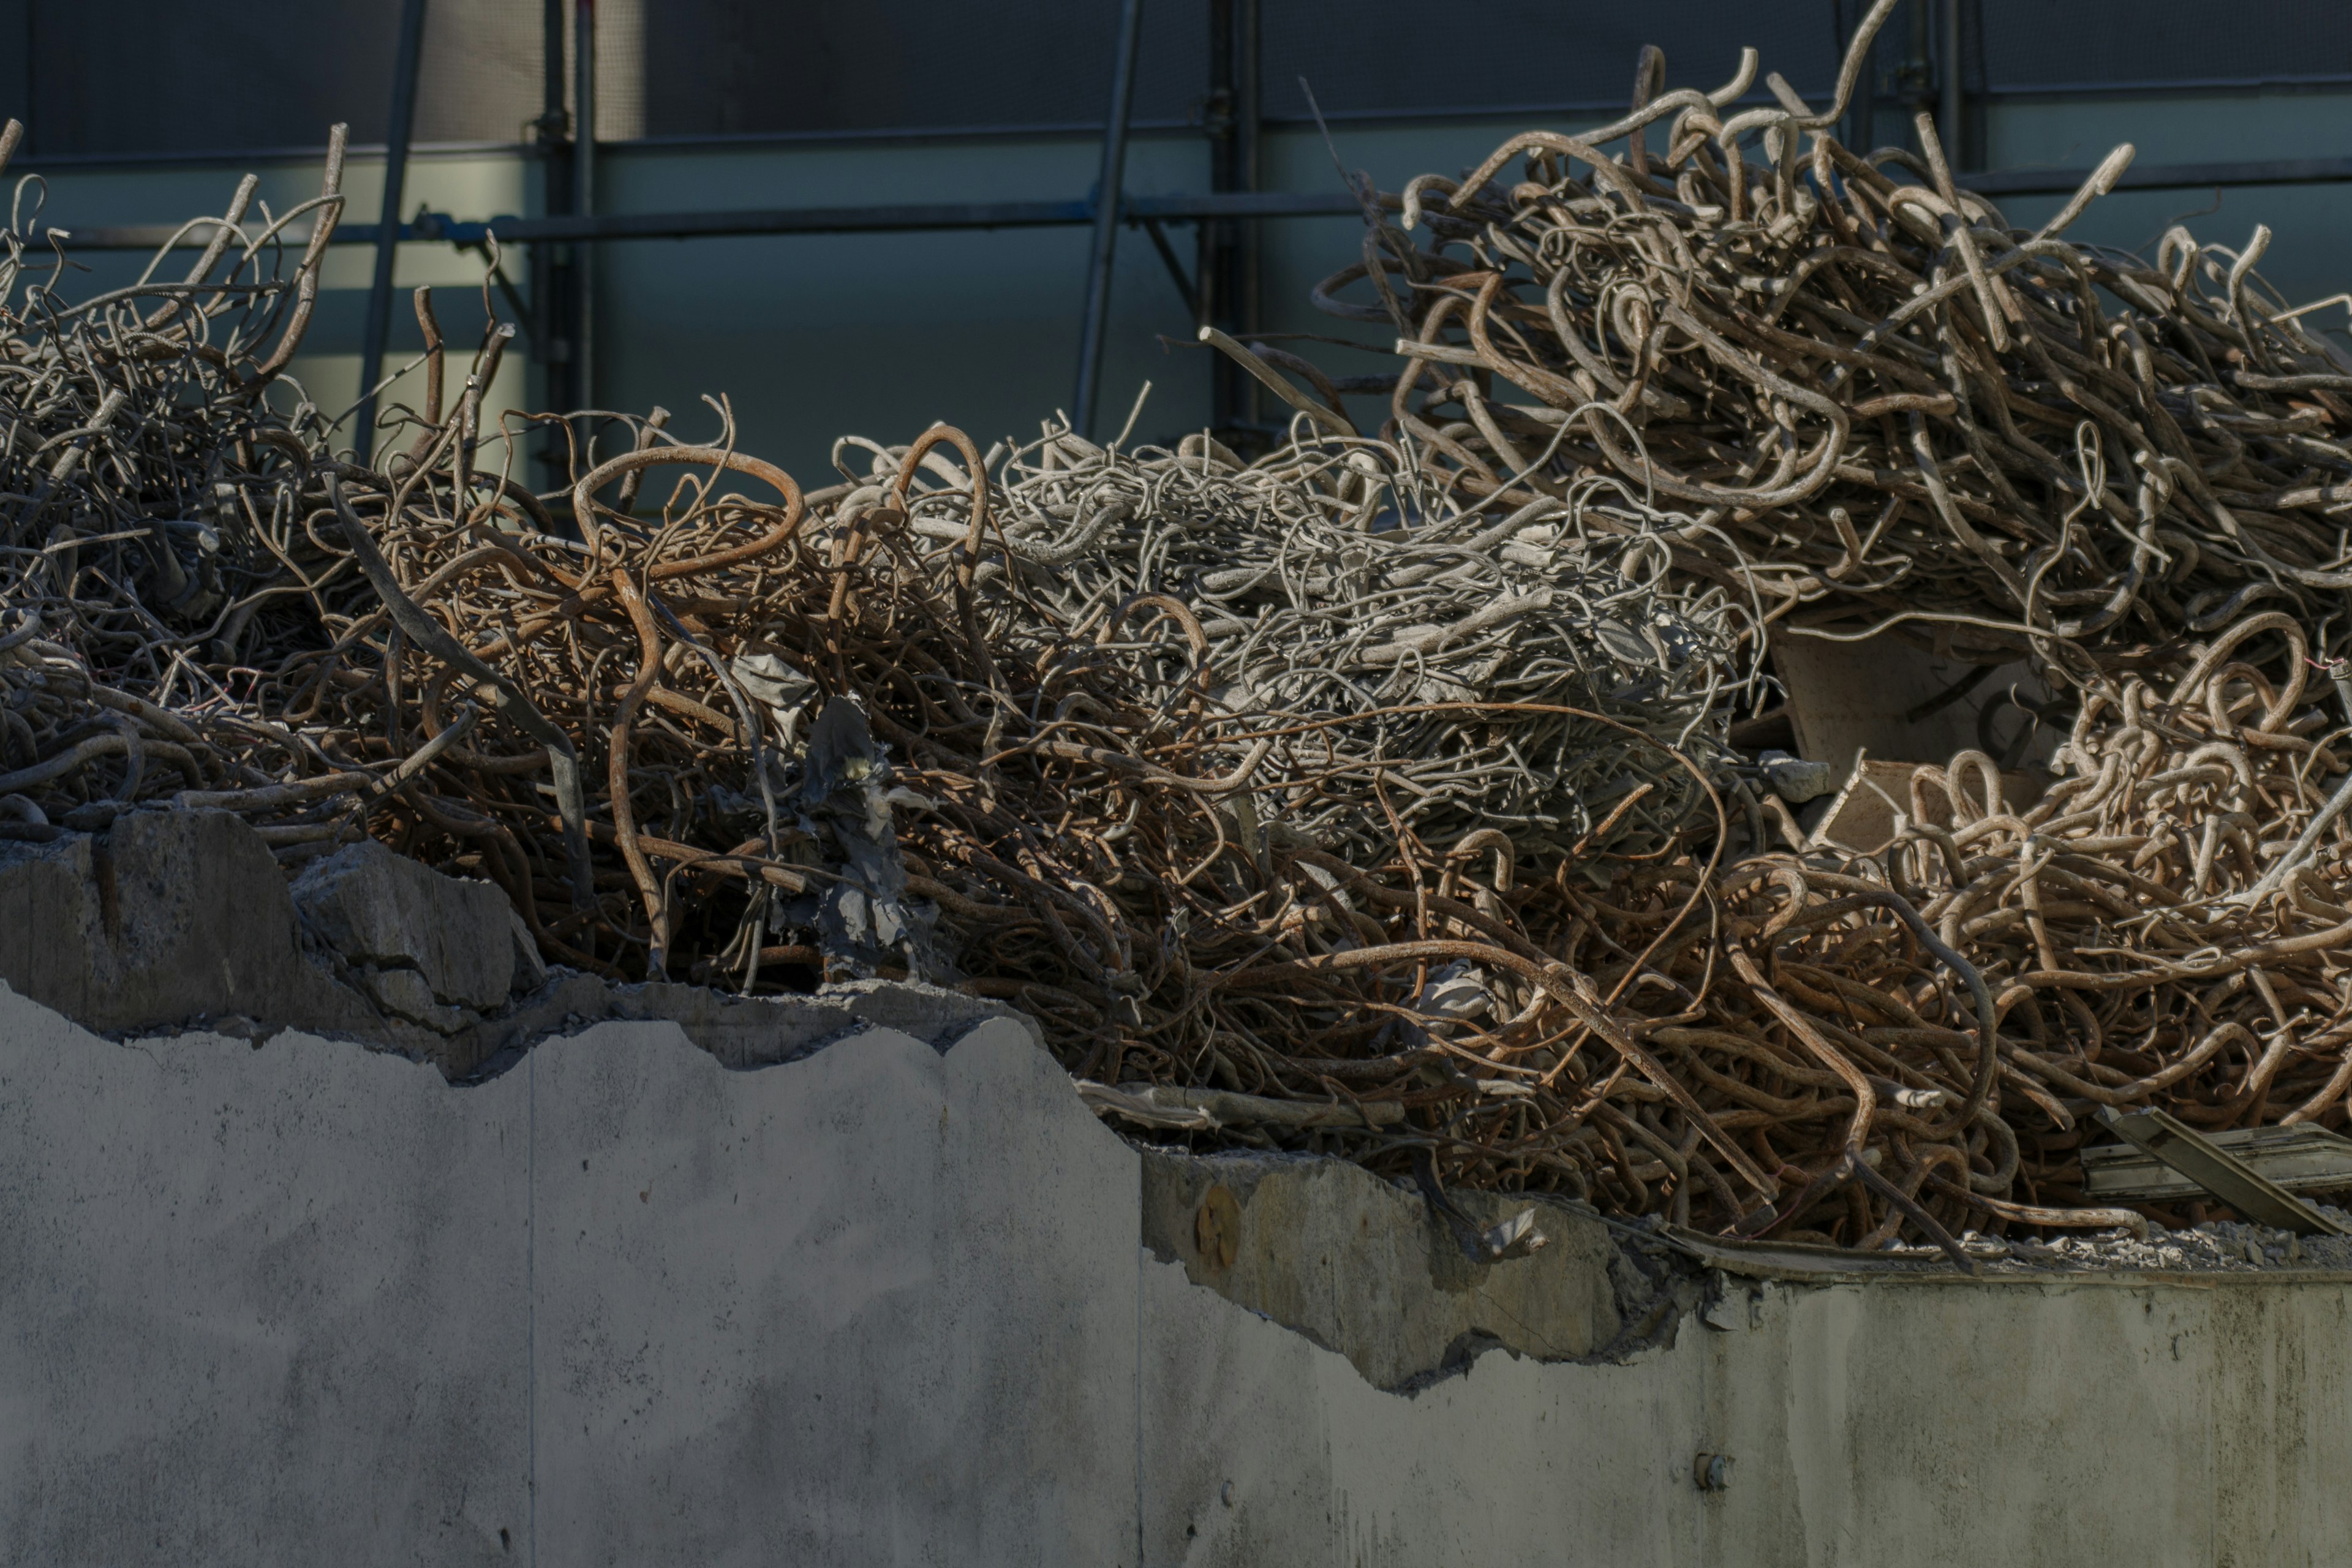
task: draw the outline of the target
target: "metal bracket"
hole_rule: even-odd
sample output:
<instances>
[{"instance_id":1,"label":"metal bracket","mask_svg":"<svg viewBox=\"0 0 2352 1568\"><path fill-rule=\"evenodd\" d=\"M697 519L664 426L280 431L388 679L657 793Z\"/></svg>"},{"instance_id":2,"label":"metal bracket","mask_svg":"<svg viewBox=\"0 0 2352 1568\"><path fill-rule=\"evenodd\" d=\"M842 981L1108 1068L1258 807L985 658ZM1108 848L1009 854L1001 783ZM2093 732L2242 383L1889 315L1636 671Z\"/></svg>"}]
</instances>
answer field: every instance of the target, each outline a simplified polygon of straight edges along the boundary
<instances>
[{"instance_id":1,"label":"metal bracket","mask_svg":"<svg viewBox=\"0 0 2352 1568\"><path fill-rule=\"evenodd\" d=\"M2352 1230L2323 1215L2313 1206L2265 1177L2231 1153L2164 1110L2151 1108L2126 1115L2110 1106L2100 1108L2099 1121L2150 1155L2190 1179L2250 1222L2304 1235L2352 1235Z\"/></svg>"}]
</instances>

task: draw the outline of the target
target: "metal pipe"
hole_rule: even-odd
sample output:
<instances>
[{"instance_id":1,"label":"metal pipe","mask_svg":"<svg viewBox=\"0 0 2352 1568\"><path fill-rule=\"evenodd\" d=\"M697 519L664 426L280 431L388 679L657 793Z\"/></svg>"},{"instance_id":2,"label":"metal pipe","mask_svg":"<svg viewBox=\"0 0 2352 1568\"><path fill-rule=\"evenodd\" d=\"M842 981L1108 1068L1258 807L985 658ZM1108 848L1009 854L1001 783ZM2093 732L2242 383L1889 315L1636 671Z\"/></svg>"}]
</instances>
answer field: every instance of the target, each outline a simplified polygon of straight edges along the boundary
<instances>
[{"instance_id":1,"label":"metal pipe","mask_svg":"<svg viewBox=\"0 0 2352 1568\"><path fill-rule=\"evenodd\" d=\"M563 245L551 241L530 245L531 331L528 342L541 374L537 401L541 406L566 410L577 405L572 382L572 271ZM567 107L568 81L565 65L568 16L567 0L542 0L542 112L536 126L541 174L541 215L549 217L571 216L572 201L572 128ZM542 488L551 490L569 487L569 447L561 431L548 426L537 441L543 473Z\"/></svg>"},{"instance_id":2,"label":"metal pipe","mask_svg":"<svg viewBox=\"0 0 2352 1568\"><path fill-rule=\"evenodd\" d=\"M564 63L566 45L565 0L542 0L542 113L537 127L542 142L552 134L568 132Z\"/></svg>"},{"instance_id":3,"label":"metal pipe","mask_svg":"<svg viewBox=\"0 0 2352 1568\"><path fill-rule=\"evenodd\" d=\"M1089 226L1096 221L1096 203L1081 200L704 211L462 220L427 212L400 228L402 239L478 245L492 232L504 244L630 239L685 239L768 235L989 230L1051 226ZM1361 204L1347 192L1255 192L1128 197L1120 205L1121 221L1173 224L1227 219L1242 222L1294 217L1361 216ZM211 232L199 226L186 235L177 224L58 228L76 250L152 250L178 237L180 246L202 247ZM373 245L379 225L338 225L330 243ZM2048 189L2073 191L2088 171L2055 175ZM2338 172L2322 178L2352 178L2352 160L2332 160ZM289 246L302 245L310 232L305 226L284 235ZM26 229L26 240L49 233L49 226L36 222ZM2211 179L2194 179L2188 185L2214 184Z\"/></svg>"},{"instance_id":4,"label":"metal pipe","mask_svg":"<svg viewBox=\"0 0 2352 1568\"><path fill-rule=\"evenodd\" d=\"M1260 193L1264 184L1264 112L1261 0L1234 0L1235 146L1239 193ZM1236 235L1238 297L1234 300L1235 323L1243 339L1263 330L1263 247L1255 226L1244 228ZM1244 376L1241 382L1240 419L1253 427L1265 423L1263 386L1255 376Z\"/></svg>"},{"instance_id":5,"label":"metal pipe","mask_svg":"<svg viewBox=\"0 0 2352 1568\"><path fill-rule=\"evenodd\" d=\"M376 385L381 377L390 323L393 282L407 160L413 132L427 0L404 0L395 59L381 217L376 232L374 263L363 333L360 383L362 396L353 434L358 458L362 465L372 460L377 410Z\"/></svg>"},{"instance_id":6,"label":"metal pipe","mask_svg":"<svg viewBox=\"0 0 2352 1568\"><path fill-rule=\"evenodd\" d=\"M1208 175L1213 194L1239 190L1234 0L1207 0L1209 88L1202 110L1202 126L1208 143ZM1239 295L1239 225L1219 220L1202 222L1197 229L1195 327L1215 326L1231 332L1241 329L1233 309ZM1224 434L1237 419L1245 374L1227 355L1210 356L1212 429Z\"/></svg>"},{"instance_id":7,"label":"metal pipe","mask_svg":"<svg viewBox=\"0 0 2352 1568\"><path fill-rule=\"evenodd\" d=\"M573 211L583 218L595 214L595 16L593 0L578 0L574 15L574 62ZM583 238L574 244L572 268L572 317L571 338L572 389L581 407L595 406L594 349L594 279L593 239Z\"/></svg>"},{"instance_id":8,"label":"metal pipe","mask_svg":"<svg viewBox=\"0 0 2352 1568\"><path fill-rule=\"evenodd\" d=\"M1941 37L1937 63L1940 92L1939 133L1950 167L1956 171L1964 167L1966 147L1961 49L1962 29L1962 0L1940 0Z\"/></svg>"},{"instance_id":9,"label":"metal pipe","mask_svg":"<svg viewBox=\"0 0 2352 1568\"><path fill-rule=\"evenodd\" d=\"M1123 0L1100 174L1094 205L1094 231L1080 342L1076 384L1071 413L1079 434L1091 435L1098 396L1118 227L1121 214L1121 195L1143 0Z\"/></svg>"},{"instance_id":10,"label":"metal pipe","mask_svg":"<svg viewBox=\"0 0 2352 1568\"><path fill-rule=\"evenodd\" d=\"M824 234L965 231L1093 225L1097 216L1095 202L1081 200L707 211L462 220L428 213L400 228L402 240L478 245L492 232L504 243L664 239ZM1129 197L1121 203L1121 221L1170 223L1360 216L1361 205L1351 193L1238 192ZM2115 181L2116 190L2176 190L2352 183L2352 157L2135 165ZM57 228L58 237L78 251L151 251L173 239L183 248L202 248L211 231L172 224ZM1990 195L2071 195L2093 172L2077 167L1977 172L1969 177L1968 188ZM381 225L338 225L331 244L373 246ZM25 230L27 246L45 245L52 226L36 221ZM310 230L299 227L283 236L289 247L305 244Z\"/></svg>"}]
</instances>

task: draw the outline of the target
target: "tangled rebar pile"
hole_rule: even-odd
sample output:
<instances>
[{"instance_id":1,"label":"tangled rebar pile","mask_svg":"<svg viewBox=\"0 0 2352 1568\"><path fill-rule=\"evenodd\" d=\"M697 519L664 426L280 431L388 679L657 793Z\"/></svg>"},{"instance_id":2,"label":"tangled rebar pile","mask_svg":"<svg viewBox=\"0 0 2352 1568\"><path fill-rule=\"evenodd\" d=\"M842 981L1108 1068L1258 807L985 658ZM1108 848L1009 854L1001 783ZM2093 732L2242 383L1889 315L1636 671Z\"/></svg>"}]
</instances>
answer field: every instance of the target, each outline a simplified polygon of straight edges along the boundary
<instances>
[{"instance_id":1,"label":"tangled rebar pile","mask_svg":"<svg viewBox=\"0 0 2352 1568\"><path fill-rule=\"evenodd\" d=\"M326 459L326 424L285 375L316 306L320 264L341 207L341 128L337 127L321 195L275 216L247 217L257 182L248 175L221 218L192 221L182 233L212 232L194 266L176 280L158 277L168 246L134 284L70 303L58 291L63 252L28 253L25 237L38 208L35 181L20 185L10 226L0 237L0 836L39 838L54 833L43 803L77 827L104 826L110 812L174 787L203 795L278 789L314 749L247 700L257 658L315 634L317 610L346 564L307 536L295 481ZM287 226L306 216L314 222L290 276L283 268ZM0 134L0 169L22 136L13 120Z\"/></svg>"},{"instance_id":2,"label":"tangled rebar pile","mask_svg":"<svg viewBox=\"0 0 2352 1568\"><path fill-rule=\"evenodd\" d=\"M2088 700L2057 761L2063 773L2030 810L2007 804L2000 770L1979 752L1916 770L1898 840L1876 862L1818 852L1754 856L1709 883L1680 869L1630 879L1606 913L1612 930L1678 930L1642 968L1665 979L1633 1028L1693 1085L1711 1121L1799 1194L1755 1214L1713 1167L1707 1148L1644 1107L1627 1108L1650 1135L1611 1142L1591 1168L1612 1206L1666 1205L1686 1214L1691 1192L1712 1192L1716 1224L1750 1229L1786 1226L1811 1208L1818 1238L1866 1247L1889 1241L1907 1217L1953 1230L1989 1219L2061 1226L2146 1226L2137 1212L2081 1205L2080 1149L2096 1108L2158 1105L2207 1130L2344 1117L2352 1058L2352 914L2337 901L2352 873L2344 836L2327 831L2352 792L2318 784L2343 770L2346 726L2306 702L2299 628L2274 612L2232 626L2166 692L2128 678L2115 695ZM2286 637L2297 660L2277 684L2232 655L2266 633ZM1606 982L1626 963L1591 941L1570 960ZM1703 885L1720 925L1699 926L1688 912Z\"/></svg>"},{"instance_id":3,"label":"tangled rebar pile","mask_svg":"<svg viewBox=\"0 0 2352 1568\"><path fill-rule=\"evenodd\" d=\"M2073 679L2177 660L2188 637L2220 628L2264 598L2320 614L2352 580L2338 510L2352 496L2352 361L2307 326L2253 270L2272 237L2262 227L2237 251L2170 229L2152 267L2133 254L2063 237L2131 161L2119 147L2051 220L2029 231L1954 181L1927 116L1916 122L1923 153L1847 150L1832 135L1893 0L1879 0L1848 49L1831 105L1815 112L1777 75L1767 79L1778 104L1734 110L1755 78L1755 52L1720 89L1662 92L1663 56L1644 50L1630 114L1585 134L1514 135L1463 179L1423 175L1396 198L1402 231L1370 200L1363 258L1317 289L1326 310L1391 325L1407 364L1394 384L1389 428L1418 440L1433 469L1470 494L1554 492L1591 473L1614 473L1718 527L1685 539L1685 566L1753 586L1776 619L1848 633L1899 622L1939 623L1993 662L2031 654ZM1524 179L1499 178L1524 156Z\"/></svg>"},{"instance_id":4,"label":"tangled rebar pile","mask_svg":"<svg viewBox=\"0 0 2352 1568\"><path fill-rule=\"evenodd\" d=\"M1725 699L1753 687L1754 618L1721 589L1668 583L1654 511L1606 480L1509 510L1437 494L1406 451L1374 440L1310 437L1249 466L1202 437L1175 451L1098 448L1060 427L992 463L951 429L874 454L877 473L804 498L791 477L730 447L682 446L654 419L632 422L622 456L581 463L565 535L545 502L484 460L518 441L480 429L479 400L506 338L494 330L449 409L430 304L425 406L394 412L373 468L329 456L327 423L298 395L281 416L256 394L292 352L219 334L225 305L308 299L321 237L287 283L258 272L268 244L242 232L242 195L185 282L141 281L17 343L20 361L78 364L123 429L180 431L173 454L107 450L107 473L168 476L177 489L77 493L58 534L63 553L116 546L107 562L36 552L8 587L12 749L0 781L16 837L103 827L120 812L162 803L244 813L290 862L368 832L435 864L498 881L551 959L625 979L676 974L759 991L862 972L961 979L1036 1009L1074 1066L1192 1081L1233 1071L1219 1029L1282 1058L1308 1030L1343 1043L1356 1018L1208 993L1198 977L1356 941L1342 879L1408 843L1486 855L1507 836L1655 857L1684 843L1724 759ZM218 593L186 621L157 512L187 512ZM214 381L147 384L120 374L125 341L152 363L200 362ZM647 475L683 467L688 477L637 516ZM1356 989L1393 1005L1397 977L1381 973ZM737 474L763 488L756 500L722 489Z\"/></svg>"},{"instance_id":5,"label":"tangled rebar pile","mask_svg":"<svg viewBox=\"0 0 2352 1568\"><path fill-rule=\"evenodd\" d=\"M1722 590L1670 582L1662 516L1602 479L1511 509L1454 502L1425 479L1407 448L1313 432L1248 466L1207 437L1188 437L1175 451L1104 449L1051 424L1041 439L1002 458L987 489L1003 554L973 569L989 646L1023 667L1024 725L1118 751L1166 744L1189 773L1230 776L1219 796L1262 828L1359 860L1389 853L1397 826L1448 841L1479 826L1573 841L1609 816L1611 848L1655 850L1703 805L1686 779L1633 763L1621 731L1628 725L1710 764L1723 760L1722 711L1753 685L1752 616ZM907 491L915 577L939 576L973 528L968 477L950 464L950 488ZM829 510L828 526L875 533L854 514L881 502L904 459L872 447L877 474ZM1089 673L1113 669L1139 732L1087 711ZM1545 711L1567 703L1594 716Z\"/></svg>"},{"instance_id":6,"label":"tangled rebar pile","mask_svg":"<svg viewBox=\"0 0 2352 1568\"><path fill-rule=\"evenodd\" d=\"M482 419L507 329L487 335L453 399L426 290L425 398L390 412L367 467L288 376L339 205L339 147L318 200L248 224L247 183L193 271L68 306L10 230L0 330L0 837L45 839L169 805L238 811L292 864L362 835L504 889L550 960L625 981L667 976L764 994L875 973L959 986L1024 1007L1101 1111L1171 1135L1336 1152L1421 1182L1569 1191L1614 1212L1865 1247L1985 1226L2143 1225L2139 1213L2083 1206L2076 1152L2095 1107L2160 1104L2207 1128L2344 1119L2352 1069L2344 725L2308 672L2339 670L2318 595L2352 584L2331 510L2352 503L2352 374L2237 255L2168 236L2158 266L2060 237L2123 159L2034 234L1954 184L1937 153L1852 154L1828 136L1889 0L1874 8L1823 114L1770 78L1780 107L1728 112L1748 85L1665 94L1645 53L1633 116L1588 137L1518 136L1467 177L1367 198L1365 259L1318 290L1325 308L1393 324L1406 363L1377 436L1353 426L1337 384L1295 355L1208 334L1299 412L1289 440L1252 462L1199 434L1168 447L1087 442L1062 424L987 452L946 426L900 446L845 438L820 490L718 438L688 444L658 415ZM1866 858L1805 839L1727 730L1763 698L1768 633L1855 634L1916 621L1964 660L2027 660L2074 709L2054 784L2022 809L1981 753L1917 770L1890 850ZM510 472L531 430L573 444L568 487L536 495ZM278 241L303 214L317 219L290 273Z\"/></svg>"}]
</instances>

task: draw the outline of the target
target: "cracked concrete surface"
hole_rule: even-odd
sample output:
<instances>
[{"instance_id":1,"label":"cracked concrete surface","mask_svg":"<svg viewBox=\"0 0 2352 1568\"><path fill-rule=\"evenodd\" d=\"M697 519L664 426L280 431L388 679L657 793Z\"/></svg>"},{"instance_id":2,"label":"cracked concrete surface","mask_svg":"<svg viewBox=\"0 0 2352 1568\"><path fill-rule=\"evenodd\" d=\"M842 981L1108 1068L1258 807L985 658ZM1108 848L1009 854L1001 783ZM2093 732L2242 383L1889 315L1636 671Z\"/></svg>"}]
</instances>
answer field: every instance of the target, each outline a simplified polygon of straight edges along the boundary
<instances>
[{"instance_id":1,"label":"cracked concrete surface","mask_svg":"<svg viewBox=\"0 0 2352 1568\"><path fill-rule=\"evenodd\" d=\"M1471 1263L1420 1197L1341 1161L1278 1154L1234 1153L1200 1157L1147 1148L1142 1153L1142 1225L1145 1242L1157 1258L1181 1263L1187 1279L1338 1352L1377 1388L1402 1389L1463 1369L1487 1348L1503 1349L1544 1360L1581 1360L1613 1347L1627 1321L1610 1270L1618 1245L1598 1219L1562 1205L1537 1205L1542 1246L1524 1256L1486 1265ZM1453 1196L1480 1225L1491 1225L1529 1207L1528 1200L1465 1191Z\"/></svg>"}]
</instances>

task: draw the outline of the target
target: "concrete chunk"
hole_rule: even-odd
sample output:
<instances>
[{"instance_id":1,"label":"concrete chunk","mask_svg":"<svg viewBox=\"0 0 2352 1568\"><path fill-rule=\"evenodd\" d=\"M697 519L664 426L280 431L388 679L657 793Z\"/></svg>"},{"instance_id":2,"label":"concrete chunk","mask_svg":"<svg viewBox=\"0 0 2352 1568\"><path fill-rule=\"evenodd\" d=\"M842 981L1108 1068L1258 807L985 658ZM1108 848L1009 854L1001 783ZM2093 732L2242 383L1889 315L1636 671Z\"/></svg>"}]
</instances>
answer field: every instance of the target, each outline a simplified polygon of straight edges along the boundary
<instances>
[{"instance_id":1,"label":"concrete chunk","mask_svg":"<svg viewBox=\"0 0 2352 1568\"><path fill-rule=\"evenodd\" d=\"M105 834L71 836L47 845L0 844L0 982L101 1032L166 1025L235 1013L331 1029L364 1029L375 1020L366 1004L301 957L286 883L268 847L236 816L218 811L143 811L121 816Z\"/></svg>"},{"instance_id":2,"label":"concrete chunk","mask_svg":"<svg viewBox=\"0 0 2352 1568\"><path fill-rule=\"evenodd\" d=\"M748 997L678 984L622 984L545 964L506 895L490 883L447 878L373 842L353 845L309 867L290 889L267 843L230 812L154 810L122 815L105 834L74 834L43 846L0 841L0 984L100 1032L226 1025L244 1034L289 1026L351 1037L431 1062L453 1081L495 1074L542 1039L605 1019L676 1021L694 1043L730 1068L747 1069L802 1058L877 1025L899 1030L942 1053L980 1026L1004 1018L1042 1046L1036 1025L999 1003L933 987L877 981L828 988L822 995Z\"/></svg>"},{"instance_id":3,"label":"concrete chunk","mask_svg":"<svg viewBox=\"0 0 2352 1568\"><path fill-rule=\"evenodd\" d=\"M483 1011L503 1005L518 976L511 910L505 894L489 882L449 879L372 840L350 845L307 868L292 886L293 901L319 935L352 963L377 969L414 968L439 1003Z\"/></svg>"}]
</instances>

